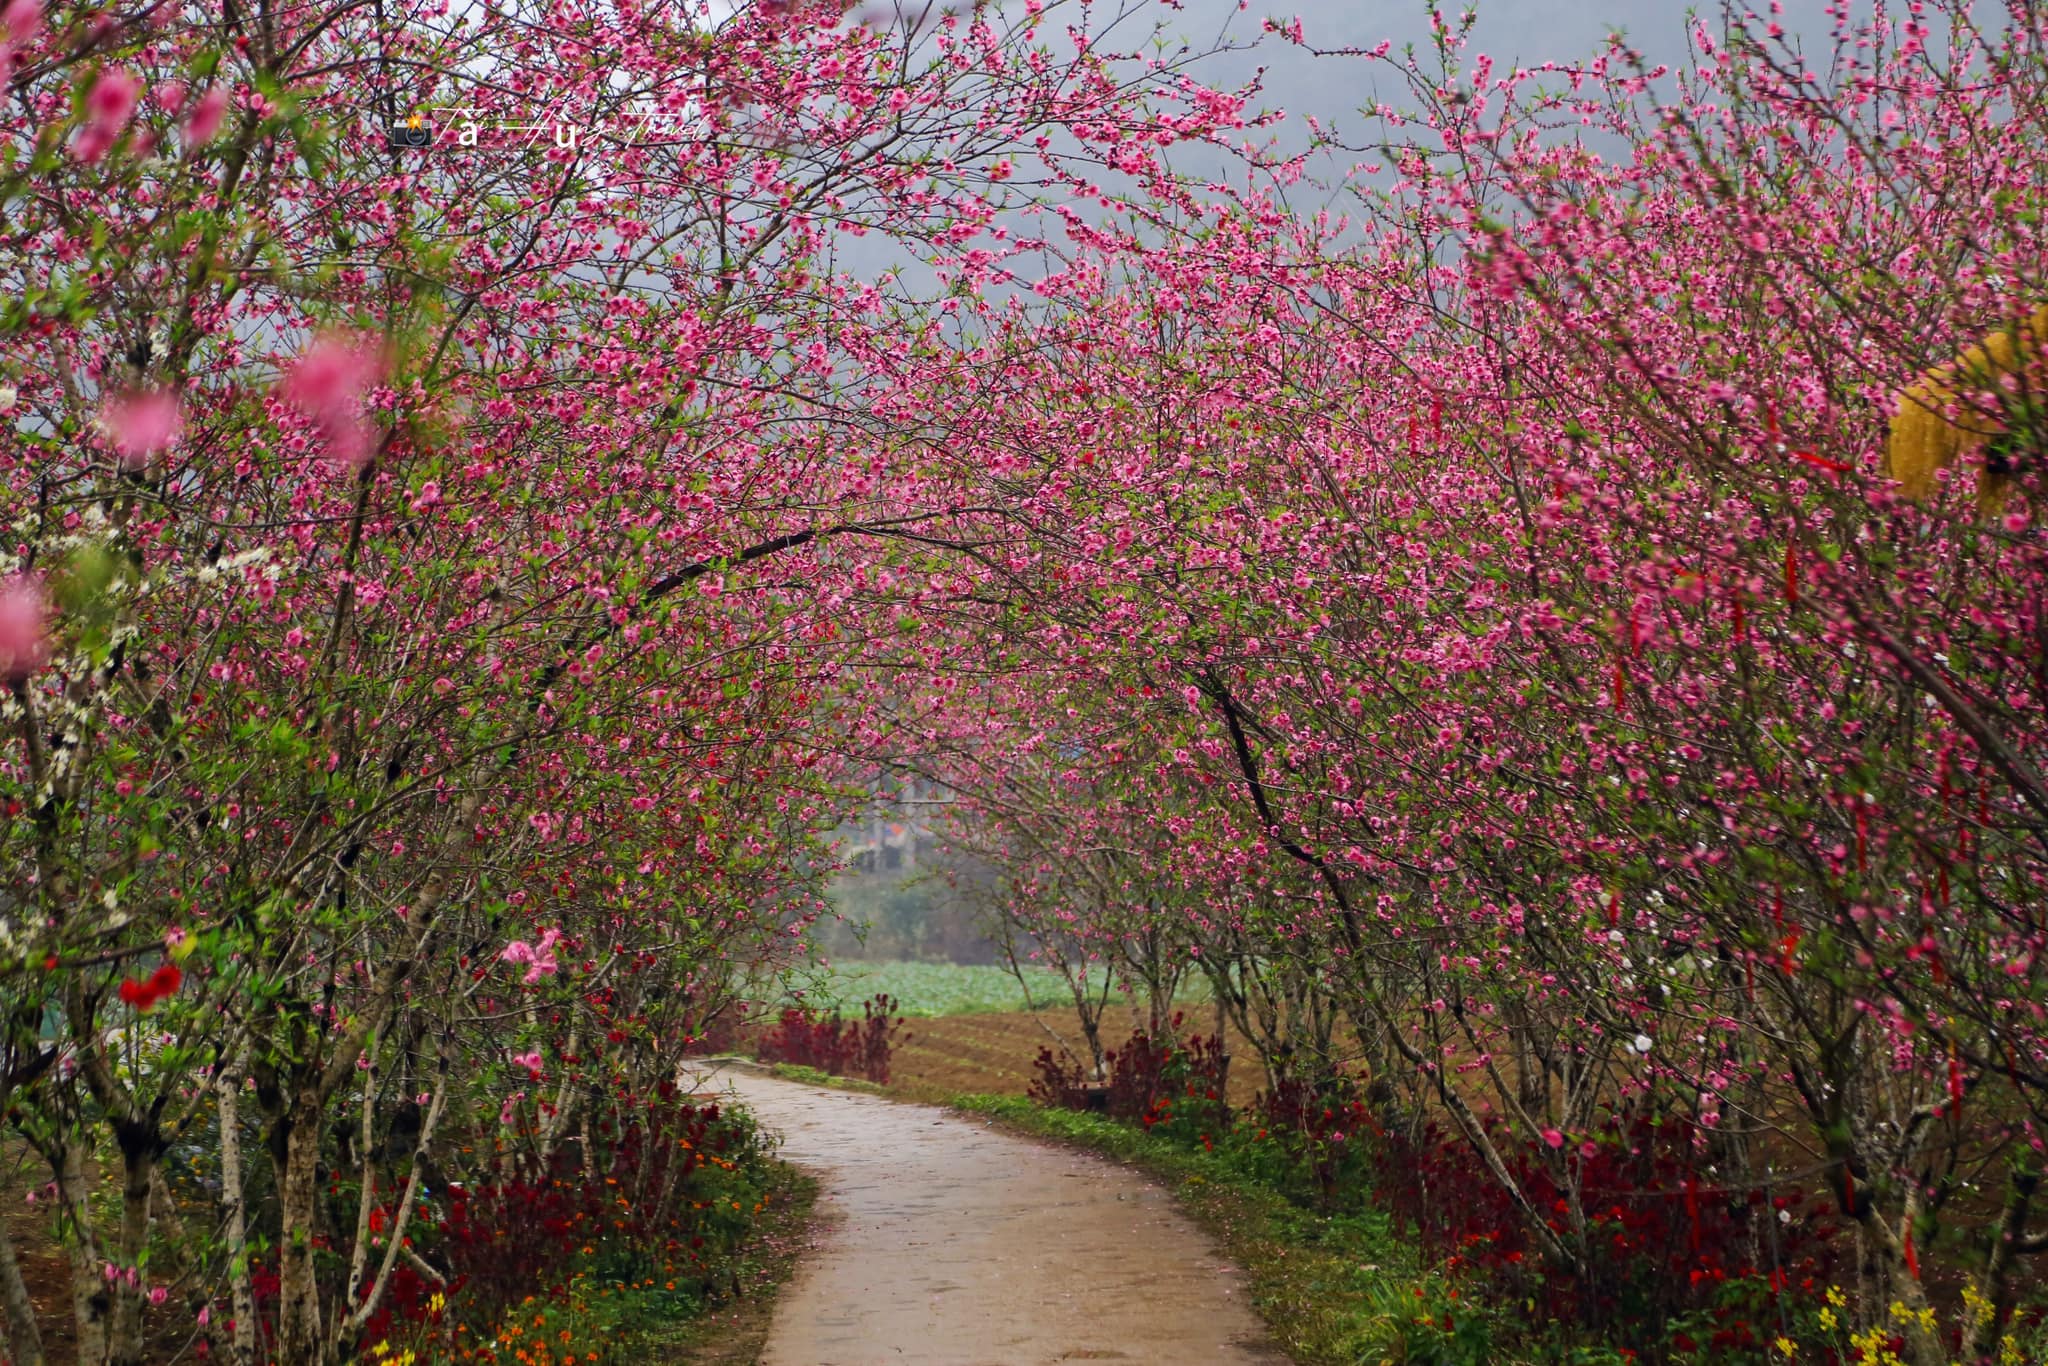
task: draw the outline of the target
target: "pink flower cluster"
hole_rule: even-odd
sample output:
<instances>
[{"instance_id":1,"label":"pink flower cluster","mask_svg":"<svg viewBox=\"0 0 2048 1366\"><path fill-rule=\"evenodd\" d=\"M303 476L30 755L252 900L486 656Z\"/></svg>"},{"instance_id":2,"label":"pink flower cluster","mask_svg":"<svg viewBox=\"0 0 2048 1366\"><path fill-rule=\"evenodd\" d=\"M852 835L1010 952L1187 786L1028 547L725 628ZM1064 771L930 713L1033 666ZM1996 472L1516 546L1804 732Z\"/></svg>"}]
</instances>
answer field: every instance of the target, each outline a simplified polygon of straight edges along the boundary
<instances>
[{"instance_id":1,"label":"pink flower cluster","mask_svg":"<svg viewBox=\"0 0 2048 1366\"><path fill-rule=\"evenodd\" d=\"M559 966L553 954L553 948L562 938L560 930L549 928L543 932L537 944L516 940L509 943L500 955L502 961L527 965L528 969L522 980L527 985L533 985L558 971Z\"/></svg>"}]
</instances>

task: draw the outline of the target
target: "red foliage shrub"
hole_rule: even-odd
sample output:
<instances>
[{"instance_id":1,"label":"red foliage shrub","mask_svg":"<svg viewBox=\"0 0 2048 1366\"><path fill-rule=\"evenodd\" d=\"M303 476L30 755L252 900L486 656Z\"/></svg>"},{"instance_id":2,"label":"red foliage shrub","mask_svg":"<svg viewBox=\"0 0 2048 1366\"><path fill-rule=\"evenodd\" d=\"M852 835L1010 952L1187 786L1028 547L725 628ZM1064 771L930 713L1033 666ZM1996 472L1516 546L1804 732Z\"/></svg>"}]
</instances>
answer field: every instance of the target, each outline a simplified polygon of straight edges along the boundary
<instances>
[{"instance_id":1,"label":"red foliage shrub","mask_svg":"<svg viewBox=\"0 0 2048 1366\"><path fill-rule=\"evenodd\" d=\"M1289 1075L1280 1077L1271 1090L1258 1092L1255 1106L1263 1127L1286 1130L1316 1138L1326 1138L1333 1133L1358 1131L1371 1125L1364 1105L1355 1095L1355 1083L1341 1075L1315 1079Z\"/></svg>"},{"instance_id":2,"label":"red foliage shrub","mask_svg":"<svg viewBox=\"0 0 2048 1366\"><path fill-rule=\"evenodd\" d=\"M611 1112L591 1125L589 1154L573 1144L557 1151L542 1171L530 1170L531 1158L509 1151L494 1157L477 1180L426 1193L436 1217L414 1223L421 1254L450 1274L446 1294L475 1325L487 1325L525 1298L565 1280L572 1267L629 1280L653 1260L702 1265L708 1246L727 1244L743 1232L745 1217L706 1193L739 1167L754 1143L752 1126L723 1114L717 1105L691 1105L667 1084L642 1104L620 1096ZM365 1330L365 1343L386 1338L396 1325L429 1321L435 1285L403 1262L395 1269L388 1296Z\"/></svg>"},{"instance_id":3,"label":"red foliage shrub","mask_svg":"<svg viewBox=\"0 0 2048 1366\"><path fill-rule=\"evenodd\" d=\"M886 993L862 1002L863 1017L860 1021L844 1020L837 1011L826 1014L792 1007L784 1010L776 1023L763 1036L756 1051L759 1060L808 1066L837 1076L856 1076L880 1084L888 1083L892 1051L910 1036L902 1030L903 1018L895 1013L899 1003Z\"/></svg>"},{"instance_id":4,"label":"red foliage shrub","mask_svg":"<svg viewBox=\"0 0 2048 1366\"><path fill-rule=\"evenodd\" d=\"M1771 1191L1717 1186L1701 1149L1712 1137L1685 1120L1638 1114L1610 1116L1593 1135L1580 1136L1565 1151L1566 1182L1558 1178L1559 1155L1495 1126L1492 1134L1517 1184L1563 1239L1582 1247L1586 1265L1574 1276L1547 1262L1502 1185L1485 1170L1470 1144L1440 1131L1434 1122L1375 1129L1370 1145L1373 1201L1393 1214L1431 1256L1482 1281L1505 1304L1534 1298L1557 1319L1630 1336L1633 1330L1706 1314L1716 1347L1763 1347L1771 1337L1730 1291L1746 1280L1777 1294L1830 1279L1837 1258L1828 1204L1791 1185ZM1572 1186L1584 1219L1584 1235L1574 1234Z\"/></svg>"},{"instance_id":5,"label":"red foliage shrub","mask_svg":"<svg viewBox=\"0 0 2048 1366\"><path fill-rule=\"evenodd\" d=\"M1143 1030L1136 1031L1123 1049L1105 1055L1110 1065L1109 1111L1112 1115L1138 1119L1148 1128L1169 1123L1192 1129L1197 1137L1216 1135L1229 1125L1230 1111L1224 1096L1226 1057L1221 1040L1193 1034L1178 1043L1152 1040ZM1176 1031L1182 1018L1177 1012L1171 1024Z\"/></svg>"},{"instance_id":6,"label":"red foliage shrub","mask_svg":"<svg viewBox=\"0 0 2048 1366\"><path fill-rule=\"evenodd\" d=\"M746 1003L734 1004L696 1023L685 1051L695 1056L714 1056L749 1051L760 1030L758 1022L748 1017Z\"/></svg>"},{"instance_id":7,"label":"red foliage shrub","mask_svg":"<svg viewBox=\"0 0 2048 1366\"><path fill-rule=\"evenodd\" d=\"M1113 1117L1139 1121L1148 1128L1176 1121L1193 1124L1212 1136L1228 1126L1229 1112L1223 1091L1227 1058L1220 1040L1193 1034L1176 1044L1171 1038L1156 1040L1140 1027L1121 1048L1103 1053L1108 1074L1106 1110ZM1042 1047L1033 1067L1037 1075L1026 1093L1039 1103L1073 1109L1086 1109L1092 1080L1088 1069L1077 1059ZM1177 1031L1183 1017L1176 1012L1170 1025Z\"/></svg>"},{"instance_id":8,"label":"red foliage shrub","mask_svg":"<svg viewBox=\"0 0 2048 1366\"><path fill-rule=\"evenodd\" d=\"M1077 1058L1065 1051L1055 1054L1050 1047L1042 1046L1032 1066L1036 1075L1027 1088L1028 1098L1042 1105L1077 1110L1086 1109L1088 1092L1092 1081L1090 1070Z\"/></svg>"},{"instance_id":9,"label":"red foliage shrub","mask_svg":"<svg viewBox=\"0 0 2048 1366\"><path fill-rule=\"evenodd\" d=\"M1253 1107L1261 1135L1270 1135L1274 1145L1287 1153L1293 1165L1292 1184L1304 1183L1313 1188L1316 1203L1325 1210L1368 1196L1367 1174L1372 1162L1372 1138L1381 1132L1364 1101L1359 1097L1357 1080L1340 1072L1314 1078L1283 1074L1269 1090L1260 1092Z\"/></svg>"}]
</instances>

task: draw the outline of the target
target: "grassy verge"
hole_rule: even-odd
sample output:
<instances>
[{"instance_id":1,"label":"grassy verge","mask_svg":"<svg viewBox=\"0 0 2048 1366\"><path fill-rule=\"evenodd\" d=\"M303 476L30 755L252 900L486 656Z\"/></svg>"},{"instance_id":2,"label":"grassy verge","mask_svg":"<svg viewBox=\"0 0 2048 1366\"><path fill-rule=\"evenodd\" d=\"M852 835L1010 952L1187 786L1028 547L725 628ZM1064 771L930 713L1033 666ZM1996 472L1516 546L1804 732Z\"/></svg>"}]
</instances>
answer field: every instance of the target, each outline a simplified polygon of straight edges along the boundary
<instances>
[{"instance_id":1,"label":"grassy verge","mask_svg":"<svg viewBox=\"0 0 2048 1366\"><path fill-rule=\"evenodd\" d=\"M767 1065L770 1075L787 1080L836 1089L880 1095L885 1094L885 1088L863 1079L838 1076L800 1064L778 1063Z\"/></svg>"},{"instance_id":2,"label":"grassy verge","mask_svg":"<svg viewBox=\"0 0 2048 1366\"><path fill-rule=\"evenodd\" d=\"M621 1359L638 1361L657 1360L677 1366L746 1366L758 1359L770 1327L776 1299L794 1272L811 1238L818 1185L814 1179L784 1164L777 1176L777 1198L771 1203L751 1236L724 1267L726 1282L720 1300L698 1304L694 1314L644 1322L626 1332Z\"/></svg>"},{"instance_id":3,"label":"grassy verge","mask_svg":"<svg viewBox=\"0 0 2048 1366\"><path fill-rule=\"evenodd\" d=\"M1454 1347L1458 1309L1455 1290L1420 1264L1384 1216L1374 1213L1326 1216L1301 1208L1235 1168L1225 1154L1194 1150L1097 1115L1045 1108L1015 1096L961 1096L951 1102L959 1110L995 1120L1015 1132L1085 1148L1136 1166L1171 1189L1187 1213L1220 1244L1249 1281L1255 1307L1277 1343L1297 1361L1315 1366L1347 1366L1465 1360Z\"/></svg>"}]
</instances>

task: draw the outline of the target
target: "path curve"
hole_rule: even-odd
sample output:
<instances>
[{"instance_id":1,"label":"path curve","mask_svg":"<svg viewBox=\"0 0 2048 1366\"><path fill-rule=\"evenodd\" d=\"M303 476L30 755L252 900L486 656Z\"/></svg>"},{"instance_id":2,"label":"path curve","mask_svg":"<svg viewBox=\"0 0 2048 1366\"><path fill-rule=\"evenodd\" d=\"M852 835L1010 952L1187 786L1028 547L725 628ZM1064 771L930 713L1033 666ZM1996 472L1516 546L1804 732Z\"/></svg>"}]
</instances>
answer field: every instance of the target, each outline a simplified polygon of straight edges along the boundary
<instances>
[{"instance_id":1,"label":"path curve","mask_svg":"<svg viewBox=\"0 0 2048 1366\"><path fill-rule=\"evenodd\" d=\"M875 1366L879 1363L943 1363L947 1366L1020 1366L1083 1361L1213 1366L1285 1362L1254 1318L1240 1277L1158 1187L1096 1156L1018 1138L951 1111L793 1083L735 1069L703 1082L704 1090L732 1093L785 1139L781 1154L821 1180L822 1240L778 1300L762 1366Z\"/></svg>"}]
</instances>

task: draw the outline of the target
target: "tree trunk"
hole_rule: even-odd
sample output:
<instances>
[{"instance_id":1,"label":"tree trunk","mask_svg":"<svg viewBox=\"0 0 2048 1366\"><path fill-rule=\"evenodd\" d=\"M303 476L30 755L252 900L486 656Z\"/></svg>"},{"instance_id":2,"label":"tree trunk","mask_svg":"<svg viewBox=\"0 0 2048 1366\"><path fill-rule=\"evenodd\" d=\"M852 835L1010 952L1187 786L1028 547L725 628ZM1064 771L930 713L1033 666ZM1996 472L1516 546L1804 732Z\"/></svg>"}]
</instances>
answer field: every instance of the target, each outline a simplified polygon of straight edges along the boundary
<instances>
[{"instance_id":1,"label":"tree trunk","mask_svg":"<svg viewBox=\"0 0 2048 1366\"><path fill-rule=\"evenodd\" d=\"M1091 1066L1091 1076L1095 1084L1100 1085L1108 1082L1103 1047L1101 1041L1099 1019L1083 1009L1081 1023L1085 1040L1090 1050Z\"/></svg>"},{"instance_id":2,"label":"tree trunk","mask_svg":"<svg viewBox=\"0 0 2048 1366\"><path fill-rule=\"evenodd\" d=\"M1583 1245L1575 1235L1569 1244L1559 1230L1553 1229L1545 1215L1534 1206L1522 1184L1510 1170L1490 1136L1486 1125L1445 1078L1441 1067L1437 1067L1400 1033L1400 1022L1376 992L1361 992L1373 1019L1353 1017L1362 1034L1371 1022L1381 1025L1389 1042L1411 1067L1427 1078L1438 1100L1449 1113L1455 1125L1515 1207L1526 1229L1535 1237L1547 1257L1570 1277L1579 1278L1586 1272Z\"/></svg>"},{"instance_id":3,"label":"tree trunk","mask_svg":"<svg viewBox=\"0 0 2048 1366\"><path fill-rule=\"evenodd\" d=\"M1924 1287L1906 1260L1906 1243L1919 1212L1918 1195L1909 1189L1896 1232L1877 1210L1875 1199L1860 1200L1851 1212L1863 1237L1863 1270L1867 1282L1874 1282L1877 1293L1869 1302L1876 1325L1905 1339L1902 1359L1910 1366L1948 1366L1949 1359L1936 1332L1927 1325L1934 1320ZM1903 1319L1891 1314L1888 1307L1896 1303L1905 1310Z\"/></svg>"},{"instance_id":4,"label":"tree trunk","mask_svg":"<svg viewBox=\"0 0 2048 1366\"><path fill-rule=\"evenodd\" d=\"M226 1353L229 1366L256 1366L257 1321L248 1256L246 1196L241 1158L237 1100L241 1077L239 1064L221 1070L215 1082L218 1100L222 1199L233 1322Z\"/></svg>"},{"instance_id":5,"label":"tree trunk","mask_svg":"<svg viewBox=\"0 0 2048 1366\"><path fill-rule=\"evenodd\" d=\"M0 1359L18 1366L44 1366L45 1360L37 1321L16 1258L11 1236L0 1228L0 1300L5 1302L5 1332L0 1334Z\"/></svg>"},{"instance_id":6,"label":"tree trunk","mask_svg":"<svg viewBox=\"0 0 2048 1366\"><path fill-rule=\"evenodd\" d=\"M288 1113L284 1166L279 1185L280 1218L279 1289L276 1360L283 1366L318 1366L323 1340L321 1309L315 1269L314 1237L317 1218L317 1172L321 1137L319 1097L310 1086L300 1092Z\"/></svg>"},{"instance_id":7,"label":"tree trunk","mask_svg":"<svg viewBox=\"0 0 2048 1366\"><path fill-rule=\"evenodd\" d=\"M394 1266L401 1255L407 1251L407 1232L410 1218L417 1205L427 1159L447 1097L446 1075L438 1081L436 1094L425 1117L411 1157L410 1170L396 1204L385 1243L384 1256L367 1291L358 1295L352 1279L350 1296L337 1310L333 1346L337 1355L353 1344L378 1308L388 1288Z\"/></svg>"},{"instance_id":8,"label":"tree trunk","mask_svg":"<svg viewBox=\"0 0 2048 1366\"><path fill-rule=\"evenodd\" d=\"M72 1265L72 1301L77 1334L77 1360L84 1366L99 1366L107 1360L109 1321L113 1306L112 1291L92 1222L82 1147L68 1133L57 1140L59 1148L53 1167L72 1234L66 1243Z\"/></svg>"},{"instance_id":9,"label":"tree trunk","mask_svg":"<svg viewBox=\"0 0 2048 1366\"><path fill-rule=\"evenodd\" d=\"M1227 1115L1229 1103L1228 1094L1228 1077L1231 1058L1228 1043L1228 1011L1223 998L1219 993L1214 1003L1214 1041L1217 1052L1218 1066L1216 1079L1217 1093Z\"/></svg>"},{"instance_id":10,"label":"tree trunk","mask_svg":"<svg viewBox=\"0 0 2048 1366\"><path fill-rule=\"evenodd\" d=\"M1517 1070L1517 1101L1529 1116L1547 1116L1550 1108L1550 1073L1542 1053L1529 1034L1534 1026L1524 1013L1517 1012L1516 1056Z\"/></svg>"},{"instance_id":11,"label":"tree trunk","mask_svg":"<svg viewBox=\"0 0 2048 1366\"><path fill-rule=\"evenodd\" d=\"M141 1366L143 1355L143 1313L145 1301L139 1275L149 1240L153 1176L161 1142L153 1125L146 1122L124 1122L114 1125L122 1156L123 1180L118 1255L121 1274L111 1284L114 1300L108 1355L109 1366Z\"/></svg>"},{"instance_id":12,"label":"tree trunk","mask_svg":"<svg viewBox=\"0 0 2048 1366\"><path fill-rule=\"evenodd\" d=\"M1931 1310L1924 1288L1918 1278L1912 1275L1902 1260L1889 1267L1892 1295L1907 1311L1906 1322L1889 1325L1905 1338L1904 1360L1911 1366L1948 1366L1949 1359L1936 1332L1927 1326L1924 1317Z\"/></svg>"}]
</instances>

